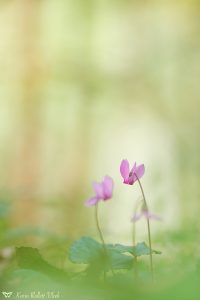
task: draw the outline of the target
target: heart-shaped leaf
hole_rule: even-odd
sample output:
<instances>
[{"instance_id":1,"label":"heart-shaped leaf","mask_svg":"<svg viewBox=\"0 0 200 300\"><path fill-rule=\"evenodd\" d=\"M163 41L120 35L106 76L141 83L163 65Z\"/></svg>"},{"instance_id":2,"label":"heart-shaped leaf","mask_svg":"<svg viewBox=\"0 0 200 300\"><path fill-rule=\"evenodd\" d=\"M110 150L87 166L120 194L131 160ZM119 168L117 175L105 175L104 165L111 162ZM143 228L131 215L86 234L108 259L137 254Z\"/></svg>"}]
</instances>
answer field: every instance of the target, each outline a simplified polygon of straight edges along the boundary
<instances>
[{"instance_id":1,"label":"heart-shaped leaf","mask_svg":"<svg viewBox=\"0 0 200 300\"><path fill-rule=\"evenodd\" d=\"M146 244L145 242L140 242L142 243L139 243L135 246L129 246L118 244L108 244L107 247L108 249L113 250L119 251L121 253L129 253L135 256L148 255L150 254L150 249ZM161 252L156 250L152 250L152 253L155 254L161 254Z\"/></svg>"},{"instance_id":2,"label":"heart-shaped leaf","mask_svg":"<svg viewBox=\"0 0 200 300\"><path fill-rule=\"evenodd\" d=\"M134 254L136 256L146 255L150 255L151 252L149 247L147 246L145 242L140 242L142 243L138 243L134 248L133 246L132 254ZM153 250L152 248L152 254L161 254L161 252L156 250Z\"/></svg>"},{"instance_id":3,"label":"heart-shaped leaf","mask_svg":"<svg viewBox=\"0 0 200 300\"><path fill-rule=\"evenodd\" d=\"M150 248L143 242L139 243L135 246L129 246L118 244L106 244L104 248L102 244L89 237L82 237L82 238L74 242L70 249L69 254L69 258L73 263L82 264L86 264L91 266L95 266L96 269L102 269L106 270L113 269L130 269L133 265L134 258L138 256L145 255L150 255ZM156 254L160 254L161 252L153 250L152 249L152 253Z\"/></svg>"},{"instance_id":4,"label":"heart-shaped leaf","mask_svg":"<svg viewBox=\"0 0 200 300\"><path fill-rule=\"evenodd\" d=\"M70 249L69 254L69 258L73 263L82 264L89 264L99 258L99 257L102 253L103 249L100 243L89 237L82 237L82 238L74 242Z\"/></svg>"},{"instance_id":5,"label":"heart-shaped leaf","mask_svg":"<svg viewBox=\"0 0 200 300\"><path fill-rule=\"evenodd\" d=\"M70 249L69 258L73 263L95 265L95 268L98 264L101 269L107 270L112 268L115 269L129 269L132 265L133 257L121 253L117 250L112 247L106 247L106 253L103 245L89 237L82 237L82 238L74 242Z\"/></svg>"},{"instance_id":6,"label":"heart-shaped leaf","mask_svg":"<svg viewBox=\"0 0 200 300\"><path fill-rule=\"evenodd\" d=\"M138 243L137 245L133 247L134 246L128 246L119 244L111 245L113 244L108 244L106 247L110 250L115 250L121 253L129 253L135 256L148 255L150 254L150 249L145 242L141 242L143 243ZM152 248L152 253L155 254L161 254L161 252L156 250L153 250Z\"/></svg>"}]
</instances>

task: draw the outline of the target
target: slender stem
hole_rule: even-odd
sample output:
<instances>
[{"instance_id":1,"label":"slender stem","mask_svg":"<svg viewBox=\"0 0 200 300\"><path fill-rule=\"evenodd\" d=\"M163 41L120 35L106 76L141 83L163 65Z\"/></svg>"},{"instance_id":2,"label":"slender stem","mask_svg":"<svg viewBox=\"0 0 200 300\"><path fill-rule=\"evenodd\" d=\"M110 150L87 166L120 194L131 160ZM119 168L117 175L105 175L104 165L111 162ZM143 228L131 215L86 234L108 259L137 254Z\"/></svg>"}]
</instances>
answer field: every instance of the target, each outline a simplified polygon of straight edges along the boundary
<instances>
[{"instance_id":1,"label":"slender stem","mask_svg":"<svg viewBox=\"0 0 200 300\"><path fill-rule=\"evenodd\" d=\"M149 245L150 251L150 265L152 280L154 280L154 274L153 265L152 248L151 237L150 224L148 216L146 219L147 220L148 236ZM136 177L140 187L144 202L145 208L148 212L148 208L144 192L142 185L136 173L134 173Z\"/></svg>"},{"instance_id":2,"label":"slender stem","mask_svg":"<svg viewBox=\"0 0 200 300\"><path fill-rule=\"evenodd\" d=\"M150 265L152 277L152 280L154 280L154 276L153 263L152 248L151 238L150 223L148 217L147 219L148 235L149 242L150 254Z\"/></svg>"},{"instance_id":3,"label":"slender stem","mask_svg":"<svg viewBox=\"0 0 200 300\"><path fill-rule=\"evenodd\" d=\"M133 255L135 260L134 263L134 268L135 266L134 271L136 282L138 279L138 269L137 260L137 256L135 255ZM136 233L135 224L133 224L133 232L132 236L133 240L133 247L135 247L136 243Z\"/></svg>"},{"instance_id":4,"label":"slender stem","mask_svg":"<svg viewBox=\"0 0 200 300\"><path fill-rule=\"evenodd\" d=\"M133 255L135 260L134 263L134 272L136 283L138 280L138 262L137 255ZM135 247L136 243L136 223L134 222L133 221L132 237L133 247ZM136 205L134 211L134 215L137 212L138 206L139 203L136 204L138 205Z\"/></svg>"},{"instance_id":5,"label":"slender stem","mask_svg":"<svg viewBox=\"0 0 200 300\"><path fill-rule=\"evenodd\" d=\"M95 206L95 216L96 224L100 238L103 246L105 256L106 258L107 254L104 238L99 224L98 211L98 201ZM104 269L103 273L104 277L104 283L106 280L106 272Z\"/></svg>"},{"instance_id":6,"label":"slender stem","mask_svg":"<svg viewBox=\"0 0 200 300\"><path fill-rule=\"evenodd\" d=\"M101 229L99 224L98 211L98 201L97 204L95 206L95 216L96 224L100 238L104 249L106 255L106 248L105 243Z\"/></svg>"}]
</instances>

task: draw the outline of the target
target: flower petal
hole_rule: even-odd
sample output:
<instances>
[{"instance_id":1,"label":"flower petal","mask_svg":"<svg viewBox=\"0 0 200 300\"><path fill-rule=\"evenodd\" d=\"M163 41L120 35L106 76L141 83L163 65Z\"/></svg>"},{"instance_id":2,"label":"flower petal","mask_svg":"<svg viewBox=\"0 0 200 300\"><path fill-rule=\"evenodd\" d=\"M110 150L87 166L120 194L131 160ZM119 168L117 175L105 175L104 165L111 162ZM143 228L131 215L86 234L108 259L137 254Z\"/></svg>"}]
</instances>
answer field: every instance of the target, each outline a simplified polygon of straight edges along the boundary
<instances>
[{"instance_id":1,"label":"flower petal","mask_svg":"<svg viewBox=\"0 0 200 300\"><path fill-rule=\"evenodd\" d=\"M90 206L94 206L99 200L97 197L93 197L89 199L85 202L85 206L90 207Z\"/></svg>"},{"instance_id":2,"label":"flower petal","mask_svg":"<svg viewBox=\"0 0 200 300\"><path fill-rule=\"evenodd\" d=\"M140 218L141 220L141 218L143 215L143 213L138 214L136 213L135 213L132 218L131 221L133 222L137 222Z\"/></svg>"},{"instance_id":3,"label":"flower petal","mask_svg":"<svg viewBox=\"0 0 200 300\"><path fill-rule=\"evenodd\" d=\"M144 164L140 164L142 165L137 166L135 172L138 178L140 179L144 174L145 173L145 169Z\"/></svg>"},{"instance_id":4,"label":"flower petal","mask_svg":"<svg viewBox=\"0 0 200 300\"><path fill-rule=\"evenodd\" d=\"M137 168L136 163L137 162L135 162L131 170L131 173L136 173Z\"/></svg>"},{"instance_id":5,"label":"flower petal","mask_svg":"<svg viewBox=\"0 0 200 300\"><path fill-rule=\"evenodd\" d=\"M129 183L126 181L128 181L129 175L129 164L128 160L122 160L120 167L120 171L121 175L123 178L125 183Z\"/></svg>"},{"instance_id":6,"label":"flower petal","mask_svg":"<svg viewBox=\"0 0 200 300\"><path fill-rule=\"evenodd\" d=\"M108 199L112 198L113 188L114 183L112 178L109 176L105 176L103 182L102 181L103 188L103 192L104 196L103 198L104 200L108 200Z\"/></svg>"},{"instance_id":7,"label":"flower petal","mask_svg":"<svg viewBox=\"0 0 200 300\"><path fill-rule=\"evenodd\" d=\"M96 194L96 198L99 199L103 199L104 197L103 185L102 183L94 182L93 185L94 190Z\"/></svg>"},{"instance_id":8,"label":"flower petal","mask_svg":"<svg viewBox=\"0 0 200 300\"><path fill-rule=\"evenodd\" d=\"M133 185L134 183L137 179L135 174L136 170L136 163L134 163L134 164L129 175L129 177L128 181L129 185Z\"/></svg>"},{"instance_id":9,"label":"flower petal","mask_svg":"<svg viewBox=\"0 0 200 300\"><path fill-rule=\"evenodd\" d=\"M161 218L161 217L155 214L148 211L144 211L143 214L146 219L153 219L159 221L163 220Z\"/></svg>"}]
</instances>

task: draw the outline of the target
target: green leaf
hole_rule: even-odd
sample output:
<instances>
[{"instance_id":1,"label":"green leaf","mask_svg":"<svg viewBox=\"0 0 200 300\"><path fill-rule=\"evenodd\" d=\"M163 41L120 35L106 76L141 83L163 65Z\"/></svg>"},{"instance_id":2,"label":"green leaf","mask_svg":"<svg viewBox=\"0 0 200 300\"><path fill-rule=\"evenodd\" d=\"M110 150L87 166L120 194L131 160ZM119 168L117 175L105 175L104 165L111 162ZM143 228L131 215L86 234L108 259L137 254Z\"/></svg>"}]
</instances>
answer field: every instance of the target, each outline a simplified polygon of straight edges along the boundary
<instances>
[{"instance_id":1,"label":"green leaf","mask_svg":"<svg viewBox=\"0 0 200 300\"><path fill-rule=\"evenodd\" d=\"M113 247L106 247L107 249L106 254L103 247L100 243L89 237L83 237L79 240L75 241L73 245L71 246L69 254L69 258L73 263L93 265L96 268L100 268L106 270L113 268L114 269L128 269L132 267L133 257L121 253Z\"/></svg>"},{"instance_id":2,"label":"green leaf","mask_svg":"<svg viewBox=\"0 0 200 300\"><path fill-rule=\"evenodd\" d=\"M18 264L21 269L27 269L43 273L44 274L52 279L65 282L66 280L69 276L69 274L64 271L53 266L49 264L43 259L38 250L39 249L28 247L18 247L20 248L16 248L16 256Z\"/></svg>"},{"instance_id":3,"label":"green leaf","mask_svg":"<svg viewBox=\"0 0 200 300\"><path fill-rule=\"evenodd\" d=\"M107 249L109 249L111 251L115 250L116 251L120 253L131 253L132 255L133 247L134 246L128 246L120 244L108 244L106 245Z\"/></svg>"},{"instance_id":4,"label":"green leaf","mask_svg":"<svg viewBox=\"0 0 200 300\"><path fill-rule=\"evenodd\" d=\"M93 239L89 237L82 237L82 238L74 242L70 249L69 254L69 258L73 263L82 264L89 264L96 260L97 259L102 255L103 251L102 245Z\"/></svg>"},{"instance_id":5,"label":"green leaf","mask_svg":"<svg viewBox=\"0 0 200 300\"><path fill-rule=\"evenodd\" d=\"M143 242L139 243L135 246L129 246L118 244L106 244L106 254L102 244L89 237L82 237L82 238L74 242L71 247L69 253L69 258L73 263L80 264L86 264L92 266L97 272L100 268L101 270L118 269L130 269L133 265L134 258L137 256L146 255L150 255L150 248ZM152 249L152 253L159 254L162 252L153 250Z\"/></svg>"},{"instance_id":6,"label":"green leaf","mask_svg":"<svg viewBox=\"0 0 200 300\"><path fill-rule=\"evenodd\" d=\"M109 244L108 243L107 248L111 250L115 250L119 252L120 253L129 253L135 256L148 255L150 254L150 249L146 244L145 242L140 242L142 243L139 243L135 246L129 246L118 244L113 244L115 245ZM156 250L152 250L152 253L155 254L161 254L161 252Z\"/></svg>"},{"instance_id":7,"label":"green leaf","mask_svg":"<svg viewBox=\"0 0 200 300\"><path fill-rule=\"evenodd\" d=\"M151 253L150 249L146 244L145 242L140 242L142 243L138 243L135 247L134 246L132 252L135 256L148 255ZM161 254L161 252L156 250L153 250L152 248L152 254Z\"/></svg>"},{"instance_id":8,"label":"green leaf","mask_svg":"<svg viewBox=\"0 0 200 300\"><path fill-rule=\"evenodd\" d=\"M129 269L131 268L133 264L133 260L134 260L132 256L125 255L118 252L118 251L113 250L108 252L110 256L111 265L113 269ZM109 269L109 264L108 267Z\"/></svg>"}]
</instances>

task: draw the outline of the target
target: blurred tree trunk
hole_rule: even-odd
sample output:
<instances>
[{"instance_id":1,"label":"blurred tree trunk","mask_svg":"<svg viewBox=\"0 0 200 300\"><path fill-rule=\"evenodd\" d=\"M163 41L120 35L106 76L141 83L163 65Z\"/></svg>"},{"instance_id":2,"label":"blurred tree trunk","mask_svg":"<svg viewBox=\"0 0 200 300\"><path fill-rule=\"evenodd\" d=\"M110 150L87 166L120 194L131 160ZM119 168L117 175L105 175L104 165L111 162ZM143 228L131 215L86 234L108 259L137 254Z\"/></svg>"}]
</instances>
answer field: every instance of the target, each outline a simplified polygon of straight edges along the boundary
<instances>
[{"instance_id":1,"label":"blurred tree trunk","mask_svg":"<svg viewBox=\"0 0 200 300\"><path fill-rule=\"evenodd\" d=\"M89 189L92 183L88 181L88 174L90 174L91 164L93 157L91 151L91 146L93 142L91 139L92 125L94 121L93 115L92 113L94 105L96 101L96 94L97 90L96 83L97 78L95 76L91 59L92 55L92 42L93 24L95 13L95 2L91 0L82 1L80 0L72 5L73 14L78 21L76 24L84 37L82 41L81 48L82 56L77 55L77 61L79 61L78 67L75 72L75 80L74 84L81 89L81 103L79 108L77 125L77 129L75 133L76 138L75 142L76 144L75 159L76 167L72 186L66 192L68 199L65 204L65 207L63 213L63 222L65 225L66 234L72 239L76 238L85 233L90 221L93 223L95 221L88 219L88 211L84 205L85 198L84 200L85 191ZM76 46L80 44L80 40ZM72 65L70 69L74 69Z\"/></svg>"},{"instance_id":2,"label":"blurred tree trunk","mask_svg":"<svg viewBox=\"0 0 200 300\"><path fill-rule=\"evenodd\" d=\"M21 0L15 2L16 8L16 23L18 36L16 37L18 66L18 85L20 89L19 95L19 122L17 132L18 139L17 144L17 160L14 169L14 184L16 187L17 202L15 200L16 210L15 222L18 226L24 224L37 223L37 207L36 198L39 176L39 160L40 130L40 107L38 91L39 93L40 71L38 49L38 42L39 16L40 1L30 0Z\"/></svg>"}]
</instances>

